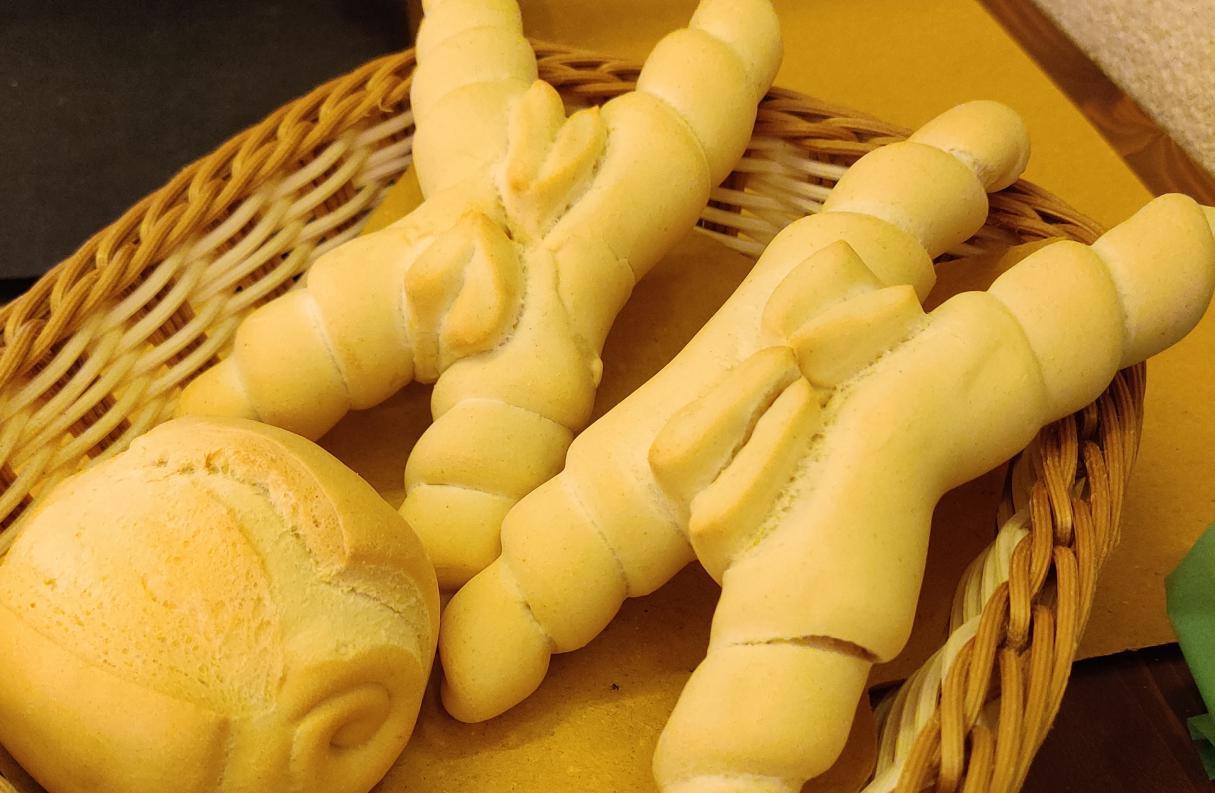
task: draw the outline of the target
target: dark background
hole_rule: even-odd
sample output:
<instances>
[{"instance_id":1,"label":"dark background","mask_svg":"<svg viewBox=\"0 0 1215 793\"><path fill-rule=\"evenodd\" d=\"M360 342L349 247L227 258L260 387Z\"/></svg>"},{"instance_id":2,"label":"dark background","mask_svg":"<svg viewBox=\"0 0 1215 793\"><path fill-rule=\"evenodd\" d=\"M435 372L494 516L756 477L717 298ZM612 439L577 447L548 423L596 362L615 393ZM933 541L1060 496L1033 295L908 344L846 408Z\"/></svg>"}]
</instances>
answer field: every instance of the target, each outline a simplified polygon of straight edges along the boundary
<instances>
[{"instance_id":1,"label":"dark background","mask_svg":"<svg viewBox=\"0 0 1215 793\"><path fill-rule=\"evenodd\" d=\"M285 103L377 56L406 47L409 36L405 0L188 0L152 2L131 0L0 0L0 301L6 301L180 169Z\"/></svg>"}]
</instances>

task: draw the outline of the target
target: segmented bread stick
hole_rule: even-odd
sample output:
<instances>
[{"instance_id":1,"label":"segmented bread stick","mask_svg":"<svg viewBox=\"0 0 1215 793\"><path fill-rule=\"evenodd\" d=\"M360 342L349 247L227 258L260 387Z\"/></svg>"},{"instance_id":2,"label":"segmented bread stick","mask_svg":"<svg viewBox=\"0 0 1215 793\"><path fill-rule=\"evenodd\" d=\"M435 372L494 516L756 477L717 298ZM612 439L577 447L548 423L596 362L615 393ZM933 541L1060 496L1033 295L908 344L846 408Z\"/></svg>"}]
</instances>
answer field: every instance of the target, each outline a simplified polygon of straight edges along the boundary
<instances>
[{"instance_id":1,"label":"segmented bread stick","mask_svg":"<svg viewBox=\"0 0 1215 793\"><path fill-rule=\"evenodd\" d=\"M983 292L962 293L926 315L896 287L871 286L811 317L785 337L801 375L758 418L753 431L727 465L692 501L691 538L699 556L723 585L706 657L691 677L659 741L653 768L660 787L669 793L713 791L796 791L835 762L846 741L850 720L873 663L890 660L902 649L911 631L935 504L946 491L989 470L1025 447L1043 426L1097 399L1118 369L1133 365L1177 342L1200 320L1215 287L1215 215L1183 195L1162 196L1089 246L1063 241L1033 253ZM847 259L862 267L852 250L828 250L806 263ZM813 408L792 416L790 394L804 395ZM846 344L848 363L818 356ZM775 487L766 476L774 471L789 472ZM701 425L713 438L721 427Z\"/></svg>"},{"instance_id":2,"label":"segmented bread stick","mask_svg":"<svg viewBox=\"0 0 1215 793\"><path fill-rule=\"evenodd\" d=\"M751 278L670 365L575 441L564 473L522 501L505 521L503 556L462 590L448 607L440 638L447 708L460 718L486 718L530 693L543 674L550 653L583 645L611 618L623 597L660 584L694 554L723 586L706 657L688 683L655 751L654 775L664 791L794 791L835 763L872 664L895 657L911 632L933 508L943 493L1017 453L1043 425L1089 404L1120 368L1135 364L1180 339L1200 319L1215 287L1215 212L1176 194L1158 199L1090 247L1062 241L1036 253L997 280L988 292L965 292L925 316L913 288L889 276L891 246L872 235L815 247L808 218L772 244ZM837 198L845 207L863 203L855 185L841 182ZM799 257L789 239L800 232L811 257ZM512 667L496 663L501 651Z\"/></svg>"},{"instance_id":3,"label":"segmented bread stick","mask_svg":"<svg viewBox=\"0 0 1215 793\"><path fill-rule=\"evenodd\" d=\"M636 281L693 225L713 186L728 174L748 143L756 109L780 62L779 26L769 0L703 0L688 26L658 43L639 76L637 90L567 118L554 88L536 79L536 65L514 0L449 0L427 3L411 96L417 125L413 154L426 202L391 227L345 244L317 261L304 286L260 308L241 324L232 355L194 381L182 395L179 412L254 417L313 438L321 435L348 411L376 405L412 380L436 383L431 407L435 421L409 457L403 513L422 538L445 587L457 586L497 556L501 518L518 499L558 471L571 439L588 419L603 365L599 358L605 336Z\"/></svg>"},{"instance_id":4,"label":"segmented bread stick","mask_svg":"<svg viewBox=\"0 0 1215 793\"><path fill-rule=\"evenodd\" d=\"M714 496L706 489L731 460L747 436L796 447L804 441L771 432L794 421L803 427L821 406L801 375L785 329L854 294L888 285L872 309L896 317L915 309L934 284L932 259L975 233L988 217L987 191L1001 189L1016 180L1028 157L1028 138L1017 114L994 102L976 102L954 108L925 125L909 141L878 148L855 163L837 184L821 213L795 222L775 238L739 289L667 367L582 433L570 448L564 471L515 505L503 523L501 557L458 592L445 611L440 640L446 708L459 719L475 722L498 714L527 697L543 680L551 653L580 649L608 624L626 597L651 593L695 557L689 533ZM824 369L846 371L854 359L845 333L836 332L836 342L810 352ZM779 489L791 472L773 469L755 478L754 487ZM860 253L867 267L829 247L843 239ZM704 527L702 539L721 530ZM698 514L693 501L699 496L704 507ZM773 418L757 423L766 410ZM807 258L827 248L823 258Z\"/></svg>"}]
</instances>

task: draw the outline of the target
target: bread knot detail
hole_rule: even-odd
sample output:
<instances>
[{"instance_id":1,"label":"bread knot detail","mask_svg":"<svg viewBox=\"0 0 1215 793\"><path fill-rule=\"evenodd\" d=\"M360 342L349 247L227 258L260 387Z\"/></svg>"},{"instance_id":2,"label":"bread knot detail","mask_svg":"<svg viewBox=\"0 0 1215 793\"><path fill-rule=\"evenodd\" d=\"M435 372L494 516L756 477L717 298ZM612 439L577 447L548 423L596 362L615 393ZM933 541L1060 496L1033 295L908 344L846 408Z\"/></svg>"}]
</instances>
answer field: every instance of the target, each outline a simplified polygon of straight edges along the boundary
<instances>
[{"instance_id":1,"label":"bread knot detail","mask_svg":"<svg viewBox=\"0 0 1215 793\"><path fill-rule=\"evenodd\" d=\"M503 203L509 218L528 238L537 239L554 224L579 194L589 186L596 165L607 143L607 130L597 107L582 110L566 118L561 98L549 84L537 80L517 101L510 115L508 125L508 147L501 174L500 187Z\"/></svg>"},{"instance_id":2,"label":"bread knot detail","mask_svg":"<svg viewBox=\"0 0 1215 793\"><path fill-rule=\"evenodd\" d=\"M409 269L405 278L405 291L408 308L407 320L414 347L415 378L424 382L435 380L452 361L492 348L500 341L515 319L520 306L523 280L522 266L513 244L499 225L482 213L470 212L432 242Z\"/></svg>"}]
</instances>

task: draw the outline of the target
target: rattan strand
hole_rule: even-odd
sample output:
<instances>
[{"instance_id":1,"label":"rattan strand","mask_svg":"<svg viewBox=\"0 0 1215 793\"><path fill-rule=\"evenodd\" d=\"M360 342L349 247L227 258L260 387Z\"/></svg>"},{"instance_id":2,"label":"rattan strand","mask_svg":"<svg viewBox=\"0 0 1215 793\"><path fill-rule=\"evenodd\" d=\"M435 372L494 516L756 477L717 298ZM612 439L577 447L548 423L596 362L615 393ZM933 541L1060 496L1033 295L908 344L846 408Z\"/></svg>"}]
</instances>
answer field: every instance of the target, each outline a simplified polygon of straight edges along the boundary
<instances>
[{"instance_id":1,"label":"rattan strand","mask_svg":"<svg viewBox=\"0 0 1215 793\"><path fill-rule=\"evenodd\" d=\"M286 289L320 254L356 234L367 212L408 164L412 127L408 98L413 52L378 59L286 106L178 174L37 282L26 295L0 310L0 553L11 540L11 524L42 492L72 472L125 448L134 437L169 417L181 385L225 353L241 316ZM1017 789L1057 710L1102 563L1115 542L1123 491L1142 425L1143 366L1121 373L1097 404L1047 429L1030 450L1028 525L1023 540L991 552L1005 557L978 596L973 585L960 595L978 614L948 648L951 663L919 691L917 716L890 723L904 747L896 790L974 793ZM749 153L701 218L704 232L753 257L781 227L817 209L847 166L873 147L905 136L897 127L777 89L763 101ZM1062 236L1089 242L1100 232L1091 221L1034 185L1021 182L994 197L987 226L952 256L1015 242ZM541 76L557 87L572 106L602 102L629 89L638 72L636 65L537 43ZM0 793L13 790L0 773ZM1011 496L1004 515L1017 512Z\"/></svg>"}]
</instances>

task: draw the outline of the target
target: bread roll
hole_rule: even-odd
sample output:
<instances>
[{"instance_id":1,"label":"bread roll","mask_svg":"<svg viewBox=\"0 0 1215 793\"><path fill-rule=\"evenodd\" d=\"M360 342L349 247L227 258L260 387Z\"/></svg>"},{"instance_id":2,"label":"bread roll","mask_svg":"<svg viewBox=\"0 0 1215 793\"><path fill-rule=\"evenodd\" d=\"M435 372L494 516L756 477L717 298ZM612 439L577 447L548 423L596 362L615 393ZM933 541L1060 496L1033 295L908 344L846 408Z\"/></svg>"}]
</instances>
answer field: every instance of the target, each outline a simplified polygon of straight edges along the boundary
<instances>
[{"instance_id":1,"label":"bread roll","mask_svg":"<svg viewBox=\"0 0 1215 793\"><path fill-rule=\"evenodd\" d=\"M775 448L802 441L781 435L782 424L813 429L819 407L807 387L845 379L877 346L899 338L903 322L921 314L915 295L926 296L935 281L932 259L979 229L987 216L986 190L1004 181L1008 170L1023 167L1029 147L1025 130L1015 113L994 102L974 102L949 110L926 126L933 143L903 142L880 148L860 159L845 173L819 214L795 222L775 237L749 277L680 354L661 372L581 434L571 446L563 472L526 496L504 519L501 557L457 593L446 610L440 642L446 707L455 717L473 722L497 715L531 693L543 681L551 652L567 652L585 645L607 625L626 597L651 593L695 557L688 535L692 501L721 473L744 439L754 434ZM766 509L763 487L778 487L791 474L766 452L778 464L738 468L738 485L758 488L744 511L735 514L712 493L702 494L702 512L716 523L704 529L702 547L748 510ZM852 339L851 324L866 325L873 311L886 320L871 326L875 337L867 347ZM496 652L491 644L509 633L509 646L530 648L517 656ZM848 296L869 308L840 314L829 309ZM725 553L730 541L724 541L704 557ZM805 382L798 357L814 370ZM816 315L823 327L801 326Z\"/></svg>"},{"instance_id":2,"label":"bread roll","mask_svg":"<svg viewBox=\"0 0 1215 793\"><path fill-rule=\"evenodd\" d=\"M433 572L414 533L371 487L320 448L283 430L236 419L182 419L166 423L136 441L129 450L61 483L22 518L15 543L0 566L0 741L50 793L252 793L266 791L365 793L386 773L411 734L428 676L437 634L438 594Z\"/></svg>"},{"instance_id":3,"label":"bread roll","mask_svg":"<svg viewBox=\"0 0 1215 793\"><path fill-rule=\"evenodd\" d=\"M816 363L800 351L852 339L853 373L817 388L822 414L784 424L777 437L813 436L791 449L765 442L760 429L776 412L769 408L723 472L692 499L689 536L698 556L723 585L706 657L692 675L659 741L653 769L664 791L795 791L833 764L847 737L849 719L873 663L888 661L901 651L912 629L934 506L946 491L991 469L1028 445L1041 427L1097 399L1120 367L1132 365L1178 341L1200 318L1215 289L1215 237L1202 208L1186 196L1169 195L1157 199L1091 246L1061 241L1037 251L997 279L988 291L961 293L931 312L875 312L874 300L890 286L847 299L807 320L803 337L791 339L804 378L816 384ZM787 472L777 493L768 493L752 484L762 465ZM803 267L830 255L824 250Z\"/></svg>"},{"instance_id":4,"label":"bread roll","mask_svg":"<svg viewBox=\"0 0 1215 793\"><path fill-rule=\"evenodd\" d=\"M504 519L502 556L458 592L447 607L440 642L446 707L457 719L488 719L527 696L544 678L551 653L578 649L599 633L626 598L652 592L695 556L723 586L706 657L689 681L657 746L653 771L664 792L792 793L836 762L872 663L892 659L904 646L913 622L933 509L943 492L999 464L1029 443L1040 428L1094 400L1118 370L1172 345L1200 319L1215 287L1215 243L1208 214L1188 197L1163 196L1089 247L1062 241L1038 251L997 280L988 291L958 295L926 316L917 300L932 284L930 259L976 230L987 214L983 189L1008 183L1008 170L1024 164L1024 131L1004 107L972 103L929 123L930 134L877 150L851 168L818 215L793 223L772 242L747 280L670 364L573 441L564 471L523 499Z\"/></svg>"},{"instance_id":5,"label":"bread roll","mask_svg":"<svg viewBox=\"0 0 1215 793\"><path fill-rule=\"evenodd\" d=\"M498 555L501 519L516 500L559 471L571 438L588 421L602 369L600 353L613 320L638 280L691 228L715 185L732 170L750 138L755 112L780 63L779 25L769 0L702 0L689 26L660 41L639 75L637 90L567 117L557 91L536 79L536 65L513 0L432 0L421 25L411 99L417 127L412 153L426 201L419 209L387 229L338 247L313 265L304 288L263 306L240 325L231 356L196 379L181 396L180 413L253 417L317 438L350 410L375 405L414 379L436 383L432 405L435 422L409 459L402 512L423 540L445 588L460 585ZM509 443L527 437L522 451Z\"/></svg>"}]
</instances>

